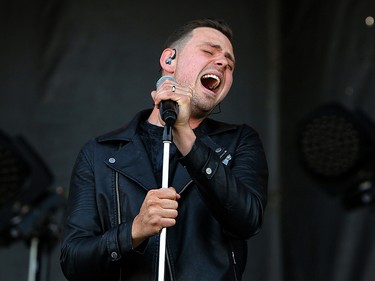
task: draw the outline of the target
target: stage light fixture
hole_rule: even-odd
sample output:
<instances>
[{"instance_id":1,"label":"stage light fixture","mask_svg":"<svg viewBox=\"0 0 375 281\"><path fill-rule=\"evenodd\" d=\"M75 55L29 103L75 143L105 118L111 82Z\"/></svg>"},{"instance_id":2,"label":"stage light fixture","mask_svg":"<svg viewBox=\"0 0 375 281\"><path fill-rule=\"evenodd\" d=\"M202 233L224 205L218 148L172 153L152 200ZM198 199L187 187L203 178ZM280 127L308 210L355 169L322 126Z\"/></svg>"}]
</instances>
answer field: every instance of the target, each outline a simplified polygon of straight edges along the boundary
<instances>
[{"instance_id":1,"label":"stage light fixture","mask_svg":"<svg viewBox=\"0 0 375 281\"><path fill-rule=\"evenodd\" d=\"M36 236L42 235L43 225L48 219L56 208L60 207L63 203L62 196L49 189L53 181L53 176L50 170L27 141L22 136L10 137L0 130L0 235L0 245L7 245L16 240L21 239L29 239Z\"/></svg>"},{"instance_id":2,"label":"stage light fixture","mask_svg":"<svg viewBox=\"0 0 375 281\"><path fill-rule=\"evenodd\" d=\"M320 107L306 118L301 125L298 139L301 159L304 166L309 173L327 193L333 196L340 196L345 207L352 208L370 204L375 202L374 174L375 170L374 156L375 136L375 127L371 120L360 110L351 111L339 103L330 103Z\"/></svg>"}]
</instances>

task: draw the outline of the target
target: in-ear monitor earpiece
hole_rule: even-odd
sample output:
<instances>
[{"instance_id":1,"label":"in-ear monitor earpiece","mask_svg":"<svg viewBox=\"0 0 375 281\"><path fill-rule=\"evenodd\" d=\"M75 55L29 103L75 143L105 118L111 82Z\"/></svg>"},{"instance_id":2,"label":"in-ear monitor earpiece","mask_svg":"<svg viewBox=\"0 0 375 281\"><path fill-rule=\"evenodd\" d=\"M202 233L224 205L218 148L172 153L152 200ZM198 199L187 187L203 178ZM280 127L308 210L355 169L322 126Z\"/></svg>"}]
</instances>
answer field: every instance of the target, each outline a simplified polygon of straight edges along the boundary
<instances>
[{"instance_id":1,"label":"in-ear monitor earpiece","mask_svg":"<svg viewBox=\"0 0 375 281\"><path fill-rule=\"evenodd\" d=\"M170 56L165 62L170 65L172 62L172 60L176 58L176 49L172 49L174 50L174 52L173 56Z\"/></svg>"}]
</instances>

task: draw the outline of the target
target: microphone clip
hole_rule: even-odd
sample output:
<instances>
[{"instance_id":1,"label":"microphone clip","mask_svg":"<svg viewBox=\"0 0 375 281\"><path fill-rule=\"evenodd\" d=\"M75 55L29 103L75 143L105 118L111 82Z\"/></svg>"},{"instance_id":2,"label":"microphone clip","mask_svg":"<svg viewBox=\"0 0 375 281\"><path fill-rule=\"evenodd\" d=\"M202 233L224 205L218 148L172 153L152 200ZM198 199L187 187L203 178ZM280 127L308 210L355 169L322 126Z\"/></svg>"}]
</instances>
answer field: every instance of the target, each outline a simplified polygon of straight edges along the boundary
<instances>
[{"instance_id":1,"label":"microphone clip","mask_svg":"<svg viewBox=\"0 0 375 281\"><path fill-rule=\"evenodd\" d=\"M164 126L162 141L165 142L167 142L171 143L173 139L172 134L172 127L169 125L168 125Z\"/></svg>"},{"instance_id":2,"label":"microphone clip","mask_svg":"<svg viewBox=\"0 0 375 281\"><path fill-rule=\"evenodd\" d=\"M173 126L176 121L178 113L178 105L175 101L169 100L165 100L160 103L160 115L163 121L169 126Z\"/></svg>"}]
</instances>

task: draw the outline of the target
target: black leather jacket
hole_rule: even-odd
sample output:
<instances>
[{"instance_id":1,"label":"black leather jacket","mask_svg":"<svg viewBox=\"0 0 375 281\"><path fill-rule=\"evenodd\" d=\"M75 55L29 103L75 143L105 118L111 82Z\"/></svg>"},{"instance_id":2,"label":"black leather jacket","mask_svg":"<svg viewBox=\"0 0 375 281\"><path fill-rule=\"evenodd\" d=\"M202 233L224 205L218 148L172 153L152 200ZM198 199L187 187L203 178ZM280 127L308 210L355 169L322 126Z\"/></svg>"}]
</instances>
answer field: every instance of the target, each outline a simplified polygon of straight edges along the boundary
<instances>
[{"instance_id":1,"label":"black leather jacket","mask_svg":"<svg viewBox=\"0 0 375 281\"><path fill-rule=\"evenodd\" d=\"M171 185L181 194L176 225L167 229L167 236L165 280L240 280L245 267L247 255L247 245L246 240L258 232L262 223L266 202L268 171L264 150L258 135L253 129L246 125L231 125L206 118L196 131L197 139L190 153L180 159ZM68 280L157 280L159 235L151 237L136 249L132 249L131 228L134 217L138 214L141 205L148 190L157 187L144 145L136 131L138 124L149 116L150 111L143 111L136 116L128 126L89 141L79 153L72 174L65 228L61 248L61 267Z\"/></svg>"}]
</instances>

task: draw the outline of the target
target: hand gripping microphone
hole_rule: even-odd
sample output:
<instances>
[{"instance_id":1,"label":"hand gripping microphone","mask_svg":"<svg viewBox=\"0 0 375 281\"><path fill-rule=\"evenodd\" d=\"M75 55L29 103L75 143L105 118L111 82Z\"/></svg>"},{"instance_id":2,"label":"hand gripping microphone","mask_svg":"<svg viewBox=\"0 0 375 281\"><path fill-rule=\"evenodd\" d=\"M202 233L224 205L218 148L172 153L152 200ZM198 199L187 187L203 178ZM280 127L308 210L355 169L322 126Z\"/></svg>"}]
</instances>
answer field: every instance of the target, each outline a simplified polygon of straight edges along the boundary
<instances>
[{"instance_id":1,"label":"hand gripping microphone","mask_svg":"<svg viewBox=\"0 0 375 281\"><path fill-rule=\"evenodd\" d=\"M169 100L165 100L160 102L160 115L162 119L167 125L172 126L173 126L177 118L178 112L178 105L175 101ZM163 76L157 81L156 86L157 89L164 81L168 79L173 81L176 82L175 78L172 76Z\"/></svg>"}]
</instances>

